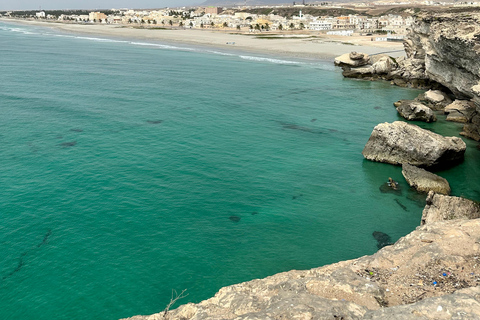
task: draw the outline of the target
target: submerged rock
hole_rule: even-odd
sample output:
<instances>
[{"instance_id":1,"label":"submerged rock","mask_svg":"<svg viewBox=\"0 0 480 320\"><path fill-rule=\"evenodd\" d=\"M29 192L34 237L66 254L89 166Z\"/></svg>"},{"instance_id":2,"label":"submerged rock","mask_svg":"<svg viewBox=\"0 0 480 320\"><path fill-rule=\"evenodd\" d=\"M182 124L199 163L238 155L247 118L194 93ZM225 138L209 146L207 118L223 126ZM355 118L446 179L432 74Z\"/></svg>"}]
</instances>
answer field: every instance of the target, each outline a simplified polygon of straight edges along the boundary
<instances>
[{"instance_id":1,"label":"submerged rock","mask_svg":"<svg viewBox=\"0 0 480 320\"><path fill-rule=\"evenodd\" d=\"M403 122L397 121L392 123L383 123L376 126L362 152L363 156L368 160L388 163L398 165L406 163L417 166L438 168L443 167L449 167L462 161L465 153L466 145L459 137L445 137L411 124Z\"/></svg>"},{"instance_id":2,"label":"submerged rock","mask_svg":"<svg viewBox=\"0 0 480 320\"><path fill-rule=\"evenodd\" d=\"M386 246L394 244L391 242L391 238L388 234L378 231L374 231L372 234L372 235L375 239L377 242L377 248L380 249Z\"/></svg>"},{"instance_id":3,"label":"submerged rock","mask_svg":"<svg viewBox=\"0 0 480 320\"><path fill-rule=\"evenodd\" d=\"M400 186L398 185L397 184L396 188L392 188L391 184L388 182L384 182L379 188L380 192L383 193L391 193L400 196L402 195L402 190Z\"/></svg>"},{"instance_id":4,"label":"submerged rock","mask_svg":"<svg viewBox=\"0 0 480 320\"><path fill-rule=\"evenodd\" d=\"M59 144L60 146L65 148L74 146L78 143L76 141L73 141L69 142L64 142Z\"/></svg>"},{"instance_id":5,"label":"submerged rock","mask_svg":"<svg viewBox=\"0 0 480 320\"><path fill-rule=\"evenodd\" d=\"M424 209L422 214L421 223L423 225L438 221L460 219L475 219L480 218L480 204L471 200L464 198L437 194L430 190L426 200L427 204Z\"/></svg>"},{"instance_id":6,"label":"submerged rock","mask_svg":"<svg viewBox=\"0 0 480 320\"><path fill-rule=\"evenodd\" d=\"M419 102L412 100L400 100L394 104L398 113L404 118L411 121L423 121L428 123L436 121L436 117L434 113L431 109Z\"/></svg>"},{"instance_id":7,"label":"submerged rock","mask_svg":"<svg viewBox=\"0 0 480 320\"><path fill-rule=\"evenodd\" d=\"M241 219L241 217L233 215L229 217L230 220L234 222L239 222Z\"/></svg>"},{"instance_id":8,"label":"submerged rock","mask_svg":"<svg viewBox=\"0 0 480 320\"><path fill-rule=\"evenodd\" d=\"M428 193L429 191L433 191L440 194L449 195L451 191L449 184L447 180L437 175L425 170L405 163L402 166L402 173L406 180L409 185L414 188L418 191Z\"/></svg>"}]
</instances>

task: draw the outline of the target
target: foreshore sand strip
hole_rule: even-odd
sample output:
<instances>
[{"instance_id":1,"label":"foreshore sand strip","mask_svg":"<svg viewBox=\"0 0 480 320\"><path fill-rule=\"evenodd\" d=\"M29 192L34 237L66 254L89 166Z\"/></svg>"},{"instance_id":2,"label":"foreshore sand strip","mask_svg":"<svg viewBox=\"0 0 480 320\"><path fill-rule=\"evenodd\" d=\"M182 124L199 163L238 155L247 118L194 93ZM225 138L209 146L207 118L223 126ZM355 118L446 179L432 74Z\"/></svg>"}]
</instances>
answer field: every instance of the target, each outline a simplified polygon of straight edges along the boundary
<instances>
[{"instance_id":1,"label":"foreshore sand strip","mask_svg":"<svg viewBox=\"0 0 480 320\"><path fill-rule=\"evenodd\" d=\"M135 28L123 25L87 24L79 24L0 18L1 22L11 22L19 24L46 27L69 33L110 37L126 39L135 39L145 41L153 41L204 46L224 50L236 50L261 54L312 59L323 59L330 60L339 55L351 51L357 51L369 54L375 54L388 52L398 56L404 55L402 43L371 41L371 37L330 36L316 32L301 36L295 33L283 32L283 37L268 37L269 33L255 34L246 33L240 34L233 30L223 30L175 29Z\"/></svg>"}]
</instances>

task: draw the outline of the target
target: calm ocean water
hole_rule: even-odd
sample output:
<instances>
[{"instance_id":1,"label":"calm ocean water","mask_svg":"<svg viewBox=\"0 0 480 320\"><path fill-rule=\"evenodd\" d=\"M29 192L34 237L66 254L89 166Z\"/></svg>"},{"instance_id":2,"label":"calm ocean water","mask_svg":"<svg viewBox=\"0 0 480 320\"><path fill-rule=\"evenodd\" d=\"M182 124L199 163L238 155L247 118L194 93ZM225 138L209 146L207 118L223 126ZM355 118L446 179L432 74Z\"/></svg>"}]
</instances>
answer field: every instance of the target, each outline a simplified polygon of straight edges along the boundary
<instances>
[{"instance_id":1,"label":"calm ocean water","mask_svg":"<svg viewBox=\"0 0 480 320\"><path fill-rule=\"evenodd\" d=\"M181 303L196 302L211 297L220 287L293 269L305 269L373 253L378 249L372 231L386 232L395 240L418 227L423 204L414 192L409 192L398 167L365 161L360 153L376 123L399 120L392 103L401 98L414 98L420 91L397 88L385 83L345 80L330 61L305 61L187 47L63 34L47 29L0 23L0 177L0 319L112 319L161 311L169 301L173 289L190 293ZM480 152L470 140L464 164L440 174L450 181L454 194L480 200ZM422 125L442 134L457 135L462 126L440 120L440 124ZM378 189L390 176L399 181L404 189L402 195L382 193Z\"/></svg>"}]
</instances>

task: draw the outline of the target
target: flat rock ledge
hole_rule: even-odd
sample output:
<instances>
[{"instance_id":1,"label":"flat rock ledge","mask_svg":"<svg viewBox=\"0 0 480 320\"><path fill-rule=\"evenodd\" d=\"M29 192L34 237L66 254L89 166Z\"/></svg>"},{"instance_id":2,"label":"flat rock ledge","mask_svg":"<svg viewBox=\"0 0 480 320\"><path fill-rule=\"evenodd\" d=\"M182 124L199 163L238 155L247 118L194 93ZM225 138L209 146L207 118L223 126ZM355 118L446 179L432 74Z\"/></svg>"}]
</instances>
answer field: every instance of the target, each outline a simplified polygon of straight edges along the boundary
<instances>
[{"instance_id":1,"label":"flat rock ledge","mask_svg":"<svg viewBox=\"0 0 480 320\"><path fill-rule=\"evenodd\" d=\"M418 228L408 235L400 239L393 245L385 247L373 255L303 271L291 271L277 274L263 279L259 279L222 288L214 297L196 304L189 303L167 313L160 313L147 316L137 316L127 319L134 320L148 320L171 319L196 320L203 319L215 320L226 319L246 320L285 319L459 319L480 319L480 287L476 287L480 279L480 219L431 222Z\"/></svg>"},{"instance_id":2,"label":"flat rock ledge","mask_svg":"<svg viewBox=\"0 0 480 320\"><path fill-rule=\"evenodd\" d=\"M437 175L423 169L407 164L402 164L402 173L407 182L410 186L414 188L418 191L427 193L430 191L446 195L450 195L451 189L447 180Z\"/></svg>"},{"instance_id":3,"label":"flat rock ledge","mask_svg":"<svg viewBox=\"0 0 480 320\"><path fill-rule=\"evenodd\" d=\"M480 218L480 204L471 200L459 197L448 196L437 194L430 190L426 200L427 202L422 214L421 224L423 225L438 221L458 219L475 219Z\"/></svg>"},{"instance_id":4,"label":"flat rock ledge","mask_svg":"<svg viewBox=\"0 0 480 320\"><path fill-rule=\"evenodd\" d=\"M373 131L362 152L363 156L368 160L400 165L405 163L421 167L429 167L434 169L448 167L452 166L462 161L466 148L465 142L461 139L457 137L445 137L414 125L399 121L391 123L383 123L376 126Z\"/></svg>"}]
</instances>

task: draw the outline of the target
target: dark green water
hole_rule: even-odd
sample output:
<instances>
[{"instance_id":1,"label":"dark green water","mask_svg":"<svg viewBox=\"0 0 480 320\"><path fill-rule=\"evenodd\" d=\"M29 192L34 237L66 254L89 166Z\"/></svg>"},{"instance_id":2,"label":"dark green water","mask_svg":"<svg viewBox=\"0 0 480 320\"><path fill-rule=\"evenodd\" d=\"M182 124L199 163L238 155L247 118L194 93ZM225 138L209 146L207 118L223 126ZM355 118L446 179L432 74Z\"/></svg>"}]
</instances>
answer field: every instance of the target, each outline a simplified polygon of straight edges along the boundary
<instances>
[{"instance_id":1,"label":"dark green water","mask_svg":"<svg viewBox=\"0 0 480 320\"><path fill-rule=\"evenodd\" d=\"M0 24L0 156L1 160L0 217L0 313L1 319L112 319L161 311L170 300L171 290L187 290L189 296L180 302L197 302L213 295L220 287L293 269L305 269L373 253L378 249L372 231L387 232L395 241L418 226L422 210L413 193L408 192L399 167L365 161L360 153L376 123L399 120L392 103L398 99L415 97L419 91L395 88L385 83L345 80L330 61L299 61L270 57L255 57L233 52L223 53L197 48L186 48L57 34L46 29ZM469 140L465 163L441 174L448 179L455 194L479 200L479 152ZM405 189L402 195L380 193L379 188L390 176L399 181ZM458 135L460 127L454 123L427 125L442 134Z\"/></svg>"}]
</instances>

